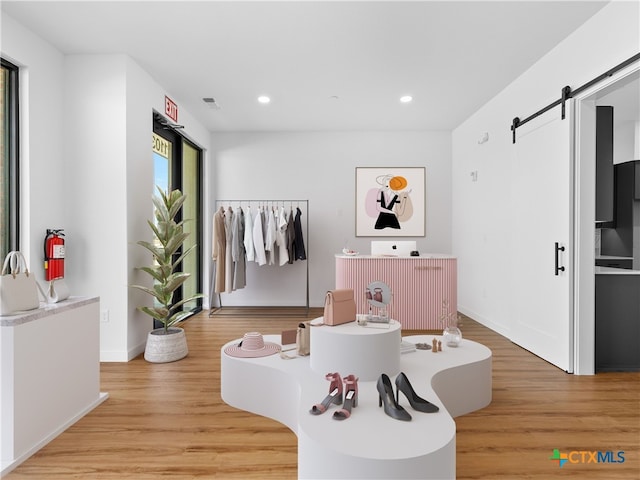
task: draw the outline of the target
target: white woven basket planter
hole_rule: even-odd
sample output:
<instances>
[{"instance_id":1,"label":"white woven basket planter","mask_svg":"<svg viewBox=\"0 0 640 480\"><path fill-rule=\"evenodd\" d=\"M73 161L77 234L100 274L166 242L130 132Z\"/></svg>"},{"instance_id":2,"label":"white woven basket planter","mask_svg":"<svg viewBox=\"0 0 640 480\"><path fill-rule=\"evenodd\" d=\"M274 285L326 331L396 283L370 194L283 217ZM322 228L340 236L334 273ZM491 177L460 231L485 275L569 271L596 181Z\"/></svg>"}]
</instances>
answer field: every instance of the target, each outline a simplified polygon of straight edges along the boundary
<instances>
[{"instance_id":1,"label":"white woven basket planter","mask_svg":"<svg viewBox=\"0 0 640 480\"><path fill-rule=\"evenodd\" d=\"M144 354L144 358L149 362L156 363L166 363L179 360L187 356L188 350L185 333L182 328L168 328L168 334L164 334L164 328L159 328L148 333L146 346Z\"/></svg>"}]
</instances>

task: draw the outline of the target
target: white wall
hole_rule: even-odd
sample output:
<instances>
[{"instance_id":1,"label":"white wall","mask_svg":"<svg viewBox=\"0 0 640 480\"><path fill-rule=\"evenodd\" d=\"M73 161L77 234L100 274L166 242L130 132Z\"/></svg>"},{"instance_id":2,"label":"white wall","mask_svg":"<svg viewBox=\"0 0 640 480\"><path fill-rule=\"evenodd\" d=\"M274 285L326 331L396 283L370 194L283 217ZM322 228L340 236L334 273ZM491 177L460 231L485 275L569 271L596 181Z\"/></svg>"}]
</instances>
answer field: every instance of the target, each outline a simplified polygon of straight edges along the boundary
<instances>
[{"instance_id":1,"label":"white wall","mask_svg":"<svg viewBox=\"0 0 640 480\"><path fill-rule=\"evenodd\" d=\"M105 359L116 358L127 351L127 264L126 260L127 218L126 169L127 162L126 85L126 57L120 56L71 56L65 58L65 129L66 199L69 217L65 226L68 256L66 277L72 286L75 295L100 295L102 311L108 310L109 323L101 323L101 350Z\"/></svg>"},{"instance_id":2,"label":"white wall","mask_svg":"<svg viewBox=\"0 0 640 480\"><path fill-rule=\"evenodd\" d=\"M151 298L140 291L129 288L130 284L150 284L150 278L135 268L149 263L150 257L136 242L141 239L151 240L151 233L146 221L154 216L151 196L155 193L151 144L152 110L163 113L165 91L132 59L123 55L73 55L66 58L65 65L68 112L66 144L68 155L64 155L72 168L69 202L73 214L70 220L80 244L77 252L78 268L68 273L84 280L75 290L81 295L100 291L102 312L108 315L110 321L101 323L101 361L127 361L143 351L147 333L152 325L152 320L137 310L137 306L150 304ZM195 142L207 149L209 134L186 112L180 111L180 122Z\"/></svg>"},{"instance_id":3,"label":"white wall","mask_svg":"<svg viewBox=\"0 0 640 480\"><path fill-rule=\"evenodd\" d=\"M40 281L44 281L43 258L43 240L47 228L59 228L64 226L68 217L64 207L62 188L65 182L65 173L62 149L64 106L62 94L64 57L61 53L3 13L0 48L4 57L20 67L20 80L21 190L20 218L21 222L21 249L25 255L30 267Z\"/></svg>"},{"instance_id":4,"label":"white wall","mask_svg":"<svg viewBox=\"0 0 640 480\"><path fill-rule=\"evenodd\" d=\"M101 361L127 361L142 351L151 320L136 310L137 306L151 303L149 296L128 287L133 283L149 282L134 268L148 263L149 259L135 241L152 237L145 220L153 216L151 197L154 192L153 165L151 146L152 111L164 112L164 95L172 96L129 57L122 55L83 55L65 56L7 15L2 16L2 54L22 67L21 173L26 187L21 191L23 229L22 246L41 281L42 242L46 228L64 228L67 236L66 278L74 295L100 296L102 312L108 312L109 321L101 323ZM206 150L209 145L209 134L187 111L179 110L180 122L191 139Z\"/></svg>"},{"instance_id":5,"label":"white wall","mask_svg":"<svg viewBox=\"0 0 640 480\"><path fill-rule=\"evenodd\" d=\"M208 180L213 187L215 199L309 199L309 243L310 303L312 307L322 306L325 292L335 285L334 255L340 252L347 242L350 248L369 254L371 237L355 237L355 167L405 167L426 166L427 202L425 237L412 237L421 252L451 253L451 137L449 132L328 132L284 133L217 133L212 135L211 143L213 151L211 157L215 168ZM288 292L284 271L287 266L272 268L271 276L256 282L250 276L246 291L241 290L222 296L223 304L238 304L255 305L255 296L264 295L281 299L281 305L295 304L301 298L298 292ZM211 216L215 207L213 203L209 207Z\"/></svg>"},{"instance_id":6,"label":"white wall","mask_svg":"<svg viewBox=\"0 0 640 480\"><path fill-rule=\"evenodd\" d=\"M491 328L508 336L510 327L509 296L511 286L522 280L526 272L513 272L510 255L527 255L510 241L511 218L519 213L512 211L510 201L512 176L511 163L513 152L509 127L514 117L524 118L559 98L563 87L567 85L577 88L637 53L640 45L640 15L638 2L611 2L503 91L457 128L452 136L453 178L453 254L459 257L459 309ZM480 146L477 141L483 132L489 132L490 141ZM470 171L478 171L478 181L474 183L470 180ZM540 185L541 195L544 195L544 185Z\"/></svg>"}]
</instances>

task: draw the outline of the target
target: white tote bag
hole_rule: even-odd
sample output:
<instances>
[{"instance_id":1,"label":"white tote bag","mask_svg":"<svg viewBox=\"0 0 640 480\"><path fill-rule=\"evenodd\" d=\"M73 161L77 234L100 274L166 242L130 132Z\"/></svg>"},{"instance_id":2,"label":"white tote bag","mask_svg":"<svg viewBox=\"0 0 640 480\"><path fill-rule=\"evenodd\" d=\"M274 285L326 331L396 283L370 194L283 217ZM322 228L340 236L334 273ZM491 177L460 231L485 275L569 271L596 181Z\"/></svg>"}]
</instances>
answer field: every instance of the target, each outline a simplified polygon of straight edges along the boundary
<instances>
[{"instance_id":1,"label":"white tote bag","mask_svg":"<svg viewBox=\"0 0 640 480\"><path fill-rule=\"evenodd\" d=\"M42 296L47 304L52 304L57 303L66 299L70 296L70 291L64 279L60 278L49 282L46 292L41 288L40 284L37 284L39 290Z\"/></svg>"},{"instance_id":2,"label":"white tote bag","mask_svg":"<svg viewBox=\"0 0 640 480\"><path fill-rule=\"evenodd\" d=\"M8 315L39 308L40 304L35 276L29 272L23 255L17 251L13 251L6 255L0 278L0 315Z\"/></svg>"}]
</instances>

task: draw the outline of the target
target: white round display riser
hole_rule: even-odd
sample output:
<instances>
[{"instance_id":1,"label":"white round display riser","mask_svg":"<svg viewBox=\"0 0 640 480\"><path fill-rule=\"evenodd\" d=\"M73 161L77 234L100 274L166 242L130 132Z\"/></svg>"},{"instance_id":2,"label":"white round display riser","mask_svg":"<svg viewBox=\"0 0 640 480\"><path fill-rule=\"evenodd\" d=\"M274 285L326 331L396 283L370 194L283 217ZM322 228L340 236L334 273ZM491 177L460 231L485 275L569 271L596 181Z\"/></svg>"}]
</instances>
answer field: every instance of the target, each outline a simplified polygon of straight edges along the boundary
<instances>
[{"instance_id":1,"label":"white round display riser","mask_svg":"<svg viewBox=\"0 0 640 480\"><path fill-rule=\"evenodd\" d=\"M323 376L328 372L339 372L344 375L352 373L357 374L360 381L376 381L382 372L394 376L400 372L401 324L392 319L387 328L370 328L359 326L355 321L336 326L312 327L310 339L310 369Z\"/></svg>"},{"instance_id":2,"label":"white round display riser","mask_svg":"<svg viewBox=\"0 0 640 480\"><path fill-rule=\"evenodd\" d=\"M164 330L161 328L148 333L146 346L144 354L145 360L152 363L166 363L179 360L187 356L188 350L185 333L183 329L179 328L169 328L169 334L158 334Z\"/></svg>"}]
</instances>

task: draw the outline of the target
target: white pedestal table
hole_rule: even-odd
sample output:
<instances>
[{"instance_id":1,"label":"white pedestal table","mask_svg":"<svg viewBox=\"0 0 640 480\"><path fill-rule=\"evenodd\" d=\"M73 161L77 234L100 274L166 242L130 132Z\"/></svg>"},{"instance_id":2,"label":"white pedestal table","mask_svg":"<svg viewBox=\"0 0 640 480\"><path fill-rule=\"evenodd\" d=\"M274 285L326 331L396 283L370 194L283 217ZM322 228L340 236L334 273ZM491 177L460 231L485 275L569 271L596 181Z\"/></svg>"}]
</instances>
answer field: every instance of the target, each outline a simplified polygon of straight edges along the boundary
<instances>
[{"instance_id":1,"label":"white pedestal table","mask_svg":"<svg viewBox=\"0 0 640 480\"><path fill-rule=\"evenodd\" d=\"M226 403L237 408L274 419L288 426L298 436L298 477L302 479L453 479L456 475L456 428L453 418L485 407L491 402L491 351L481 344L465 339L458 348L443 346L443 351L419 350L398 355L398 371L379 371L373 379L370 372L353 370L358 364L355 358L342 357L346 367L320 371L318 365L329 366L329 360L323 357L330 351L319 337L340 336L339 330L329 332L325 329L344 329L344 338L358 336L352 329L360 329L362 338L350 341L357 343L385 336L372 334L367 328L349 324L335 327L311 327L311 357L298 357L288 360L276 355L258 358L238 358L227 355L223 350L227 345L239 343L240 339L227 343L221 350L221 396ZM399 370L406 374L417 394L440 407L440 412L428 414L413 410L404 396L400 394L400 403L413 416L410 422L398 421L386 415L378 405L377 378L381 373L387 373L393 383ZM329 386L324 374L337 371L343 376L354 374L359 377L359 401L350 418L342 421L333 420L332 414L338 407L333 405L321 416L310 415L309 409L327 395ZM404 337L407 342L432 344L433 334ZM265 341L279 343L280 335L264 335ZM357 356L358 350L350 349Z\"/></svg>"}]
</instances>

